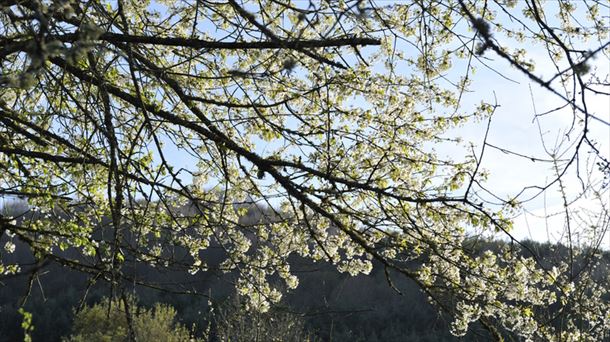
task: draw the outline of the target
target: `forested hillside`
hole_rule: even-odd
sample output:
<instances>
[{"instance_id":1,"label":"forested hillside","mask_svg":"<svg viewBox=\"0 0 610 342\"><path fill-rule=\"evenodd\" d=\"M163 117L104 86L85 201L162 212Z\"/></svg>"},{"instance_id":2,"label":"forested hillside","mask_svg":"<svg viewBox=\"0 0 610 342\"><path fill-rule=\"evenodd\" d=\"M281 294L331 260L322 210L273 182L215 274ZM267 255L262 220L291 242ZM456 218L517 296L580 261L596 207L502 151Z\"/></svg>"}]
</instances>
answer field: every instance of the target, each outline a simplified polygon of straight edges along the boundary
<instances>
[{"instance_id":1,"label":"forested hillside","mask_svg":"<svg viewBox=\"0 0 610 342\"><path fill-rule=\"evenodd\" d=\"M386 272L380 264L376 263L370 275L353 277L343 274L324 262L314 263L305 259L291 260L301 280L300 285L261 319L268 320L277 313L290 316L292 320L303 323L307 332L322 341L455 341L459 340L476 341L486 341L490 338L485 330L476 326L462 339L452 336L448 331L449 318L440 314L429 305L416 285L391 271ZM103 282L91 284L83 274L64 267L54 266L41 268L38 276L33 280L24 275L2 281L0 296L0 341L6 342L22 340L21 316L17 311L20 299L27 295L26 310L32 313L34 329L32 335L33 341L58 341L71 333L75 310L81 305L90 305L98 302L109 295L109 285ZM156 303L167 303L176 309L178 320L187 327L196 326L195 332L199 336L206 336L206 329L211 326L207 336L215 341L215 328L225 316L215 317L210 314L209 301L217 311L229 306L232 319L245 322L250 314L235 304L235 294L229 276L222 274L212 276L202 273L190 276L183 273L159 274L150 269L143 267L138 269L139 277L153 283L163 284L177 290L194 290L211 296L211 300L204 296L182 295L166 291L158 291L149 287L137 286L131 289L144 307L151 307ZM526 244L544 261L568 252L567 248L532 242ZM470 240L471 245L481 250L500 250L506 243ZM600 277L607 273L610 266L610 254L606 253L595 277ZM221 251L217 249L206 256L209 260L222 260ZM26 254L15 257L27 259Z\"/></svg>"}]
</instances>

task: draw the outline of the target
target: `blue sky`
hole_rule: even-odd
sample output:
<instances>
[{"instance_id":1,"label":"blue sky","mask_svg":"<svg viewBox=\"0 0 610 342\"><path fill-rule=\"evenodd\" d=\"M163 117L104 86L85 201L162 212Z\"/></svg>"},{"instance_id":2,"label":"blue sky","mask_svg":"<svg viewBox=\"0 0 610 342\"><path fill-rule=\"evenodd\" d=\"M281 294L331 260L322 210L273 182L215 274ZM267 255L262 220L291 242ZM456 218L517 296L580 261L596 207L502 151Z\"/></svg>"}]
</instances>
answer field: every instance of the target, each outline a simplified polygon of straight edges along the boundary
<instances>
[{"instance_id":1,"label":"blue sky","mask_svg":"<svg viewBox=\"0 0 610 342\"><path fill-rule=\"evenodd\" d=\"M496 101L499 106L494 114L490 129L488 143L506 150L544 160L550 159L549 150L556 149L565 159L574 152L573 143L579 135L579 126L569 136L565 135L572 125L573 113L567 108L539 118L535 121L536 113L542 113L563 105L563 100L533 82L525 75L518 71L492 52L488 52L481 58L492 70L475 61L477 72L471 76L472 82L471 91L463 96L462 106L465 110L472 109L483 100L490 103ZM503 199L513 198L526 187L545 185L554 177L553 163L534 161L487 147L481 167L489 172L489 178L484 185ZM519 239L528 238L540 241L559 241L565 231L565 214L562 197L556 184L540 195L533 197L537 192L534 188L526 191L517 199L522 200L530 199L515 214L513 235ZM504 36L495 35L499 44L513 48L525 48L527 56L536 62L535 74L547 79L556 73L544 47L521 43ZM478 155L485 131L486 122L472 122L449 133L453 136L461 136L467 143L472 141ZM610 126L591 120L589 136L599 143L599 151L606 157L610 157ZM588 94L589 111L603 120L610 121L610 100L607 96ZM568 214L572 220L578 220L578 216L588 210L586 217L594 217L593 212L598 212L601 204L585 196L571 205ZM573 166L563 179L567 197L571 202L581 191L580 184ZM178 149L168 145L167 153L175 165L191 168L197 161L187 156ZM610 66L606 55L600 54L591 64L591 71L603 76L610 74ZM439 153L456 159L469 152L462 147L447 145L434 147ZM465 60L456 60L448 76L456 79L464 74ZM257 152L262 152L274 146L261 143L257 145ZM601 194L601 198L607 205L610 199L608 191ZM183 173L182 178L186 183L190 183L190 175ZM589 166L582 159L581 173ZM599 42L591 42L591 48L599 47ZM610 247L610 236L606 236L605 244ZM592 182L598 182L599 175L595 175ZM483 196L493 202L492 196ZM546 3L552 11L554 5ZM504 25L512 25L506 20ZM579 225L588 225L582 221ZM588 155L584 149L583 156Z\"/></svg>"},{"instance_id":2,"label":"blue sky","mask_svg":"<svg viewBox=\"0 0 610 342\"><path fill-rule=\"evenodd\" d=\"M482 99L493 102L495 97L499 106L492 119L488 142L496 146L518 153L540 159L550 159L543 146L550 150L556 148L563 153L563 158L568 158L574 151L573 143L578 136L579 128L570 134L570 140L566 135L572 123L573 114L569 108L541 117L538 123L535 119L537 113L543 113L563 105L563 100L534 83L526 76L511 68L508 63L490 54L488 64L503 72L517 83L509 81L486 69L480 69L473 79L472 92L465 97L464 106L473 105ZM531 160L487 147L482 165L490 174L486 186L505 198L512 198L527 186L543 185L554 177L553 164ZM529 238L540 241L560 239L564 230L565 219L562 197L556 184L542 194L524 204L515 220L514 236L520 238ZM610 155L610 127L598 121L591 120L589 136L599 143L599 150L607 159ZM588 94L587 102L591 113L604 120L610 121L610 100L607 96ZM454 132L466 140L471 141L480 148L484 135L486 122L477 124L473 123ZM599 202L586 198L582 198L571 205L570 215L574 218L585 210L599 210ZM569 200L580 194L581 188L573 166L564 179ZM605 56L602 55L592 63L593 70L601 75L609 75L610 65ZM554 71L550 64L539 63L536 68L536 74L549 75ZM523 193L522 200L531 197L539 191L532 189ZM535 59L542 51L532 49L529 52ZM610 196L607 191L600 196L608 204ZM457 152L455 148L449 147L443 153L452 154ZM606 247L610 246L610 237L606 236L605 241ZM594 182L600 182L600 174L594 176ZM584 148L582 156L588 156Z\"/></svg>"}]
</instances>

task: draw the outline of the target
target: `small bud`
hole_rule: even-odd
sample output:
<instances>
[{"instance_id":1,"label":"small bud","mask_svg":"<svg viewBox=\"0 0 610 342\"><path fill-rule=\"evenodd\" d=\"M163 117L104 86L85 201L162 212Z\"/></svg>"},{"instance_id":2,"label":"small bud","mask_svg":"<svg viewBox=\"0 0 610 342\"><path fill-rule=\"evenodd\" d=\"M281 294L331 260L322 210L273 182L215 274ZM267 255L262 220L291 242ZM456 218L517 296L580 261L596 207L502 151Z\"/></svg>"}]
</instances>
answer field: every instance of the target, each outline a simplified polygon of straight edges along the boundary
<instances>
[{"instance_id":1,"label":"small bud","mask_svg":"<svg viewBox=\"0 0 610 342\"><path fill-rule=\"evenodd\" d=\"M289 58L283 61L283 70L285 70L289 73L291 73L293 71L297 64L296 60L294 60L293 58Z\"/></svg>"},{"instance_id":2,"label":"small bud","mask_svg":"<svg viewBox=\"0 0 610 342\"><path fill-rule=\"evenodd\" d=\"M481 56L483 55L489 46L487 43L478 43L475 51L476 55Z\"/></svg>"},{"instance_id":3,"label":"small bud","mask_svg":"<svg viewBox=\"0 0 610 342\"><path fill-rule=\"evenodd\" d=\"M482 18L477 18L472 21L473 26L477 32L481 34L484 38L489 38L490 36L490 27L488 23Z\"/></svg>"},{"instance_id":4,"label":"small bud","mask_svg":"<svg viewBox=\"0 0 610 342\"><path fill-rule=\"evenodd\" d=\"M590 66L586 63L584 61L573 66L573 69L576 74L580 76L582 76L586 74L590 71Z\"/></svg>"}]
</instances>

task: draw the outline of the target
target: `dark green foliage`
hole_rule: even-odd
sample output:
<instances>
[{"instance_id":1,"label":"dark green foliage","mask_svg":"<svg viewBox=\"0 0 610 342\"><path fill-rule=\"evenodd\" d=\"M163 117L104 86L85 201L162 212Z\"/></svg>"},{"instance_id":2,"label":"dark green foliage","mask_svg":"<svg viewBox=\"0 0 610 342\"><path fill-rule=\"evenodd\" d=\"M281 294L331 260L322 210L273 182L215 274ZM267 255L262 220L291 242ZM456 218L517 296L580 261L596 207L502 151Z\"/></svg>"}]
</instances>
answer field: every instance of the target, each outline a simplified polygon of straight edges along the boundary
<instances>
[{"instance_id":1,"label":"dark green foliage","mask_svg":"<svg viewBox=\"0 0 610 342\"><path fill-rule=\"evenodd\" d=\"M282 306L272 308L272 316L288 312L298 317L302 330L324 341L455 341L460 340L448 334L448 318L438 314L425 300L425 296L414 283L397 274L390 272L392 281L402 294L401 296L389 286L383 268L376 264L370 276L360 276L353 278L346 274L341 274L325 263L314 263L300 259L293 261L293 268L300 277L300 286L286 296ZM32 313L34 329L32 336L33 341L60 341L62 336L67 336L71 333L74 317L73 312L85 295L88 282L85 275L63 267L51 265L40 270L32 283L31 291L25 305L25 310ZM135 287L142 307L153 308L155 303L169 304L176 309L178 322L187 327L196 325L200 337L208 324L208 299L203 296L180 295L169 292L161 292L146 288ZM0 342L23 341L23 332L20 326L22 318L18 311L20 301L26 292L29 275L0 279ZM137 269L138 276L161 282L174 282L177 287L190 288L211 296L217 310L222 309L233 293L227 279L210 273L200 273L192 277L186 273L163 274L155 273L150 269ZM543 260L568 252L566 247L527 242L527 246ZM109 295L109 285L99 281L88 289L85 303L91 306ZM475 325L464 339L468 341L487 341L490 337L484 333L480 326ZM497 251L502 248L503 242L478 241L475 248L482 250L488 249ZM606 273L609 257L606 252L597 272ZM212 324L212 340L218 340L217 327ZM30 260L30 255L15 255L23 260ZM221 259L213 254L208 259ZM232 315L244 314L238 311Z\"/></svg>"},{"instance_id":2,"label":"dark green foliage","mask_svg":"<svg viewBox=\"0 0 610 342\"><path fill-rule=\"evenodd\" d=\"M133 332L137 341L181 342L188 341L196 342L200 340L192 339L190 330L180 324L176 324L176 310L169 305L157 304L151 310L139 306L133 297L126 297L125 301L117 300L110 302L107 298L101 302L90 307L86 306L80 311L76 313L71 335L63 340L67 342L121 342L127 340L129 333L126 307L129 308ZM129 304L127 307L125 302Z\"/></svg>"}]
</instances>

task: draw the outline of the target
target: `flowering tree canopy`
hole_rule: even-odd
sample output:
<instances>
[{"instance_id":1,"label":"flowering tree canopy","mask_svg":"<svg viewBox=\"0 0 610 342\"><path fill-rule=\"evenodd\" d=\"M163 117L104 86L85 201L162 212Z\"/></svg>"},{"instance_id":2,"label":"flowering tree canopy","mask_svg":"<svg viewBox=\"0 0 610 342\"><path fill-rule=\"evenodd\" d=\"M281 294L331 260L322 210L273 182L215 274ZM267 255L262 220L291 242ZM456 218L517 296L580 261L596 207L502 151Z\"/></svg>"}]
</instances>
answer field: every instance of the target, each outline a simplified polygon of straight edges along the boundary
<instances>
[{"instance_id":1,"label":"flowering tree canopy","mask_svg":"<svg viewBox=\"0 0 610 342\"><path fill-rule=\"evenodd\" d=\"M328 262L353 275L370 272L373 259L385 268L415 281L433 304L453 317L452 334L465 335L471 323L478 321L498 340L507 334L533 340L600 340L610 329L608 271L597 264L600 242L609 223L606 208L608 160L592 135L591 126L608 126L608 119L590 109L590 96L608 96L608 75L593 67L594 60L608 60L608 4L604 1L475 0L349 1L232 0L212 1L0 0L0 195L27 198L28 212L0 216L3 246L0 277L36 272L46 262L60 263L107 281L118 292L126 282L156 286L136 277L129 265L137 263L192 273L218 271L237 273L236 288L252 309L263 311L280 300L282 293L298 286L298 278L292 273L288 258L293 255ZM499 104L482 98L477 106L462 105L477 68L487 68L492 59L504 62L505 70L496 70L500 75L519 74L556 99L559 109L543 114L552 118L570 115L571 124L561 139L568 148L551 152L545 161L488 143L488 134L476 148L450 134L470 122L489 123ZM549 165L554 176L535 188L536 196L560 189L564 204L565 247L570 251L544 258L512 236L513 215L528 198L513 196L508 198L485 186L486 171L482 165L487 147ZM584 196L601 199L593 224L576 221L569 210L572 199ZM476 236L502 237L508 241L501 250L483 250ZM36 260L35 266L9 262L15 248L27 248ZM227 259L216 265L207 264L205 249L219 246ZM464 147L465 154L448 158L436 148L447 144ZM583 183L576 196L564 190L569 176ZM255 219L244 220L254 201L260 209ZM539 65L553 66L553 75L538 74ZM529 47L542 49L545 54L528 55ZM189 252L176 258L175 248Z\"/></svg>"}]
</instances>

